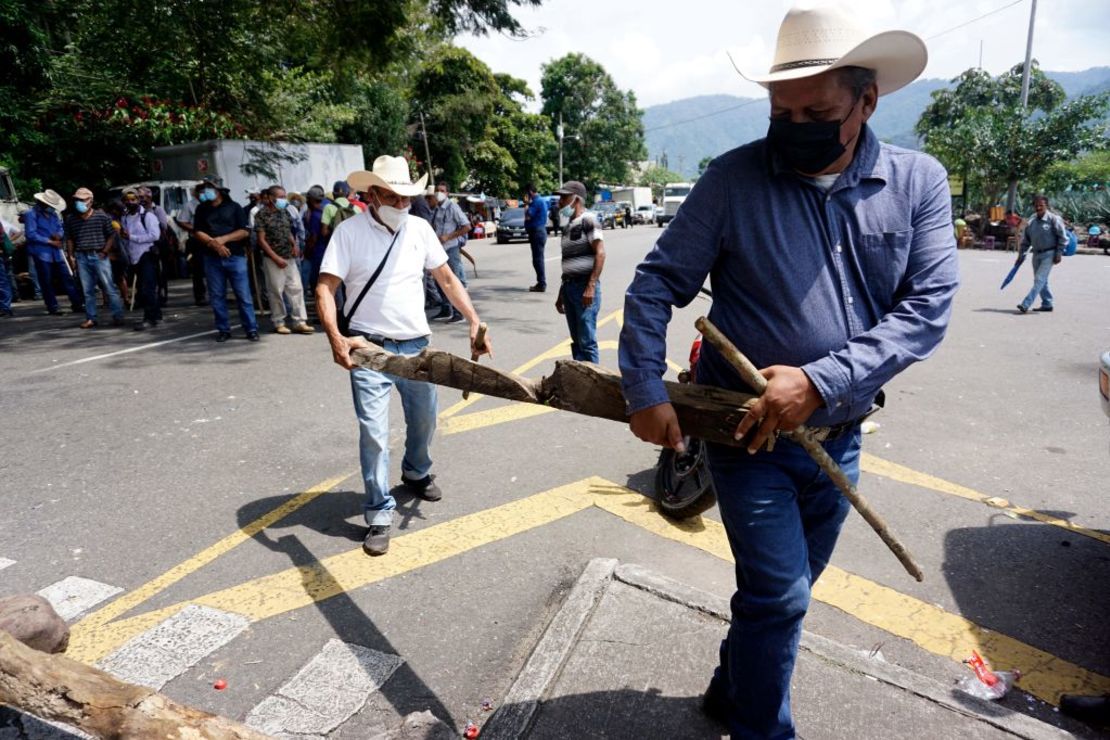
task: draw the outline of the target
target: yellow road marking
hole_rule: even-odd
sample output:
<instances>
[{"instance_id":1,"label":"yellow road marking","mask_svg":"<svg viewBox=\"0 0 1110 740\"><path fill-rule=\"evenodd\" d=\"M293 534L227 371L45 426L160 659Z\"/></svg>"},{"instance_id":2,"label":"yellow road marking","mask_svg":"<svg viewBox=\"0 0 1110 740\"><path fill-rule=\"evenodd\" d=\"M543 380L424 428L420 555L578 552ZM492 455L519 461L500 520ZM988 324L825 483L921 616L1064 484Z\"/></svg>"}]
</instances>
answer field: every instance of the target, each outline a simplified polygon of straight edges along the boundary
<instances>
[{"instance_id":1,"label":"yellow road marking","mask_svg":"<svg viewBox=\"0 0 1110 740\"><path fill-rule=\"evenodd\" d=\"M73 627L74 632L81 632L110 622L156 595L170 586L203 567L271 525L337 486L354 473L347 473L326 480L297 495L154 579L131 591L84 618Z\"/></svg>"},{"instance_id":2,"label":"yellow road marking","mask_svg":"<svg viewBox=\"0 0 1110 740\"><path fill-rule=\"evenodd\" d=\"M861 469L866 472L901 482L977 502L1030 519L1062 528L1075 533L1110 544L1110 534L1090 529L1042 512L1015 505L1003 498L991 497L969 488L912 469L874 456L864 452L861 457Z\"/></svg>"},{"instance_id":3,"label":"yellow road marking","mask_svg":"<svg viewBox=\"0 0 1110 740\"><path fill-rule=\"evenodd\" d=\"M445 418L438 425L438 429L441 434L447 435L473 431L485 427L524 419L557 411L558 409L551 407L525 403L512 403L489 410Z\"/></svg>"},{"instance_id":4,"label":"yellow road marking","mask_svg":"<svg viewBox=\"0 0 1110 740\"><path fill-rule=\"evenodd\" d=\"M126 642L192 603L240 614L254 622L321 601L336 595L444 560L467 551L551 522L590 507L594 500L590 493L592 486L610 484L592 477L392 539L388 557L370 559L358 548L304 566L291 568L158 610L111 623L82 621L73 626L67 656L89 663L99 660Z\"/></svg>"},{"instance_id":5,"label":"yellow road marking","mask_svg":"<svg viewBox=\"0 0 1110 740\"><path fill-rule=\"evenodd\" d=\"M253 621L265 619L459 555L470 550L539 527L595 506L651 533L691 546L731 563L731 554L722 524L702 517L676 522L661 516L654 503L629 488L593 477L395 538L388 558L369 559L357 548L305 566L291 568L158 610L115 622L84 620L73 627L68 655L92 663L192 602L240 614ZM1110 691L1110 679L1008 636L989 631L960 616L831 565L814 588L813 598L943 657L960 662L975 648L988 655L997 669L1016 667L1025 671L1020 688L1043 700L1056 704L1061 693L1099 694Z\"/></svg>"},{"instance_id":6,"label":"yellow road marking","mask_svg":"<svg viewBox=\"0 0 1110 740\"><path fill-rule=\"evenodd\" d=\"M837 608L864 622L911 641L928 652L960 662L974 649L989 657L993 666L999 669L1019 668L1024 673L1018 687L1044 701L1057 704L1061 693L1097 695L1110 691L1110 678L1081 667L1011 637L985 629L962 617L918 599L830 565L814 587L812 598ZM733 559L722 524L702 517L677 523L661 515L654 503L637 493L616 484L603 487L594 486L593 491L597 506L652 533L702 550L730 563Z\"/></svg>"}]
</instances>

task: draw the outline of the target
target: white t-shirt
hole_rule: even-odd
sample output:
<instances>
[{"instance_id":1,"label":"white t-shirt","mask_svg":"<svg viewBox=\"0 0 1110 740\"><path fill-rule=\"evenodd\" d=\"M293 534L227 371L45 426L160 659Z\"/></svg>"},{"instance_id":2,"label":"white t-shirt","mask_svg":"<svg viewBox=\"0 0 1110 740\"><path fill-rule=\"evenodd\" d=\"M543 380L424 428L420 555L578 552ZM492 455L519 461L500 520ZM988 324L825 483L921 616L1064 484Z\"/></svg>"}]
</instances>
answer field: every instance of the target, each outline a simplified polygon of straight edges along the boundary
<instances>
[{"instance_id":1,"label":"white t-shirt","mask_svg":"<svg viewBox=\"0 0 1110 740\"><path fill-rule=\"evenodd\" d=\"M377 280L363 299L349 322L353 330L396 340L408 340L431 334L424 310L423 271L436 269L447 262L447 255L430 225L424 219L409 216L400 232L395 245ZM368 212L346 219L336 228L327 247L321 266L321 272L337 276L345 283L346 297L344 312L348 313L367 282L381 263L394 236Z\"/></svg>"}]
</instances>

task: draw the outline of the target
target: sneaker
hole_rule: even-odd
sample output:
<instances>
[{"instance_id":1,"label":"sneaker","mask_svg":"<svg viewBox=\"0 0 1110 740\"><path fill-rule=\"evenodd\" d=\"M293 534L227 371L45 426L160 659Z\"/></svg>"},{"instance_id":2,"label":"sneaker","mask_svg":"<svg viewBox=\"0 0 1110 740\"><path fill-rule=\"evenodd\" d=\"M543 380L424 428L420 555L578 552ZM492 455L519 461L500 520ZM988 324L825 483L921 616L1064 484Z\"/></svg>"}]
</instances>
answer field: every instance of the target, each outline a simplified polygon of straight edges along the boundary
<instances>
[{"instance_id":1,"label":"sneaker","mask_svg":"<svg viewBox=\"0 0 1110 740\"><path fill-rule=\"evenodd\" d=\"M1022 304L1018 304L1017 306L1017 310L1022 314L1026 314L1029 310L1026 306Z\"/></svg>"},{"instance_id":2,"label":"sneaker","mask_svg":"<svg viewBox=\"0 0 1110 740\"><path fill-rule=\"evenodd\" d=\"M142 331L148 328L154 328L158 326L158 321L144 320L136 323L133 327L135 331Z\"/></svg>"},{"instance_id":3,"label":"sneaker","mask_svg":"<svg viewBox=\"0 0 1110 740\"><path fill-rule=\"evenodd\" d=\"M284 335L288 335L292 333L290 329L285 325L284 324L276 326L275 331L276 334Z\"/></svg>"},{"instance_id":4,"label":"sneaker","mask_svg":"<svg viewBox=\"0 0 1110 740\"><path fill-rule=\"evenodd\" d=\"M97 322L93 320L88 320L88 319L81 324L80 324L79 328L84 329L89 329L97 327Z\"/></svg>"},{"instance_id":5,"label":"sneaker","mask_svg":"<svg viewBox=\"0 0 1110 740\"><path fill-rule=\"evenodd\" d=\"M528 288L529 292L534 292L541 293L546 292L546 285L542 284L537 284Z\"/></svg>"},{"instance_id":6,"label":"sneaker","mask_svg":"<svg viewBox=\"0 0 1110 740\"><path fill-rule=\"evenodd\" d=\"M258 331L251 331L246 334L247 340L251 342L260 342L260 337Z\"/></svg>"},{"instance_id":7,"label":"sneaker","mask_svg":"<svg viewBox=\"0 0 1110 740\"><path fill-rule=\"evenodd\" d=\"M1034 311L1039 312L1052 312L1054 307L1050 306L1046 306L1042 305L1034 309Z\"/></svg>"},{"instance_id":8,"label":"sneaker","mask_svg":"<svg viewBox=\"0 0 1110 740\"><path fill-rule=\"evenodd\" d=\"M365 538L363 544L363 549L365 553L371 556L380 556L387 553L389 547L390 529L390 525L371 525Z\"/></svg>"},{"instance_id":9,"label":"sneaker","mask_svg":"<svg viewBox=\"0 0 1110 740\"><path fill-rule=\"evenodd\" d=\"M306 323L301 323L294 326L292 331L297 334L308 335L315 333L315 329L311 326Z\"/></svg>"},{"instance_id":10,"label":"sneaker","mask_svg":"<svg viewBox=\"0 0 1110 740\"><path fill-rule=\"evenodd\" d=\"M224 343L230 339L232 335L228 332L219 331L215 340L218 343Z\"/></svg>"},{"instance_id":11,"label":"sneaker","mask_svg":"<svg viewBox=\"0 0 1110 740\"><path fill-rule=\"evenodd\" d=\"M439 501L442 497L442 491L435 482L435 475L430 475L426 476L422 479L413 481L402 476L401 482L403 486L422 499L429 501Z\"/></svg>"},{"instance_id":12,"label":"sneaker","mask_svg":"<svg viewBox=\"0 0 1110 740\"><path fill-rule=\"evenodd\" d=\"M446 323L451 324L461 323L461 322L465 321L465 317L460 313L454 313L447 321Z\"/></svg>"},{"instance_id":13,"label":"sneaker","mask_svg":"<svg viewBox=\"0 0 1110 740\"><path fill-rule=\"evenodd\" d=\"M54 316L58 316L63 315L62 309L57 308L52 310L48 309L46 312L47 315Z\"/></svg>"},{"instance_id":14,"label":"sneaker","mask_svg":"<svg viewBox=\"0 0 1110 740\"><path fill-rule=\"evenodd\" d=\"M449 307L442 307L438 313L432 317L433 320L446 319L450 318L453 313L452 309Z\"/></svg>"}]
</instances>

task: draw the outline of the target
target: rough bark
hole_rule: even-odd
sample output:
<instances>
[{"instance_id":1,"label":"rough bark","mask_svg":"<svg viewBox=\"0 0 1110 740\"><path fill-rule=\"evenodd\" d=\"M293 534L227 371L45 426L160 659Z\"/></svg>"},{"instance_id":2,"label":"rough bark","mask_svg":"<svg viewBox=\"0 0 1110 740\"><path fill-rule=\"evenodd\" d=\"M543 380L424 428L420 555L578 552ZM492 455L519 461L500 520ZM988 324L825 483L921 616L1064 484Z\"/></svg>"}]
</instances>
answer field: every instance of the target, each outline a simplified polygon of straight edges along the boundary
<instances>
[{"instance_id":1,"label":"rough bark","mask_svg":"<svg viewBox=\"0 0 1110 740\"><path fill-rule=\"evenodd\" d=\"M624 422L628 416L617 373L592 364L566 360L557 362L553 374L535 381L479 364L443 351L427 348L417 355L407 356L396 355L376 347L352 352L352 358L359 366L398 376L520 402L538 404L595 417ZM755 400L753 395L708 386L666 382L665 386L674 406L684 433L710 441L735 446L734 432L747 407Z\"/></svg>"},{"instance_id":2,"label":"rough bark","mask_svg":"<svg viewBox=\"0 0 1110 740\"><path fill-rule=\"evenodd\" d=\"M238 723L179 704L151 689L125 683L102 671L59 655L49 655L27 647L6 633L0 632L0 704L5 704L44 719L67 723L97 737L178 740L265 740L266 736Z\"/></svg>"},{"instance_id":3,"label":"rough bark","mask_svg":"<svg viewBox=\"0 0 1110 740\"><path fill-rule=\"evenodd\" d=\"M0 599L0 631L8 633L24 644L33 649L48 653L64 652L68 645L69 629L65 622L55 611L49 601L39 595L23 594Z\"/></svg>"}]
</instances>

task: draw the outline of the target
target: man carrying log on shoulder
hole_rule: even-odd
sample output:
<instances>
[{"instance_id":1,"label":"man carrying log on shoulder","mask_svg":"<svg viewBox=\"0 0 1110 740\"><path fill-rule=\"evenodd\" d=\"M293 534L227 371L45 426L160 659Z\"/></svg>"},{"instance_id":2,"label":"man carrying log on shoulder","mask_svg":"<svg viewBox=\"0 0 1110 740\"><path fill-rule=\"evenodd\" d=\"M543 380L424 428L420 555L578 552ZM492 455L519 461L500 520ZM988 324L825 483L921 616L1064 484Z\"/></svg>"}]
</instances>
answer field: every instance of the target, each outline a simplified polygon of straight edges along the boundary
<instances>
[{"instance_id":1,"label":"man carrying log on shoulder","mask_svg":"<svg viewBox=\"0 0 1110 740\"><path fill-rule=\"evenodd\" d=\"M735 430L738 439L747 434L746 449L708 444L708 459L726 532L737 564L731 624L702 707L738 738L793 738L789 687L812 585L828 563L850 504L800 445L783 437L771 451L755 454L771 436L804 425L832 428L822 445L855 484L859 478L860 421L887 382L909 365L932 354L944 336L957 283L957 254L950 220L950 196L944 169L929 156L882 144L866 125L881 96L911 83L926 66L925 44L912 34L895 30L868 37L846 13L827 8L789 11L781 26L772 73L754 80L770 90L771 121L767 137L731 151L713 161L637 273L627 293L619 362L633 432L646 442L681 449L684 437L663 385L666 328L673 306L687 306L709 276L715 297L709 319L760 367L768 387ZM697 369L699 383L750 392L720 352L706 342Z\"/></svg>"},{"instance_id":2,"label":"man carrying log on shoulder","mask_svg":"<svg viewBox=\"0 0 1110 740\"><path fill-rule=\"evenodd\" d=\"M431 473L430 445L437 425L437 393L435 385L357 367L349 355L352 350L376 345L394 354L415 355L428 345L430 331L424 310L423 271L429 270L453 306L469 322L472 357L491 351L488 338L478 346L479 318L464 287L447 264L447 254L427 220L409 218L410 198L422 195L427 175L413 184L405 158L383 155L375 160L372 171L353 172L347 179L353 190L368 193L369 211L344 220L334 231L323 260L316 292L319 316L330 343L334 361L350 372L355 410L360 430L360 460L365 489L364 513L369 528L362 549L375 557L387 553L395 502L388 482L390 389L396 385L402 399L406 424L405 454L401 466L401 484L425 500L438 501L442 495ZM339 317L335 297L340 282L346 285L346 300Z\"/></svg>"}]
</instances>

